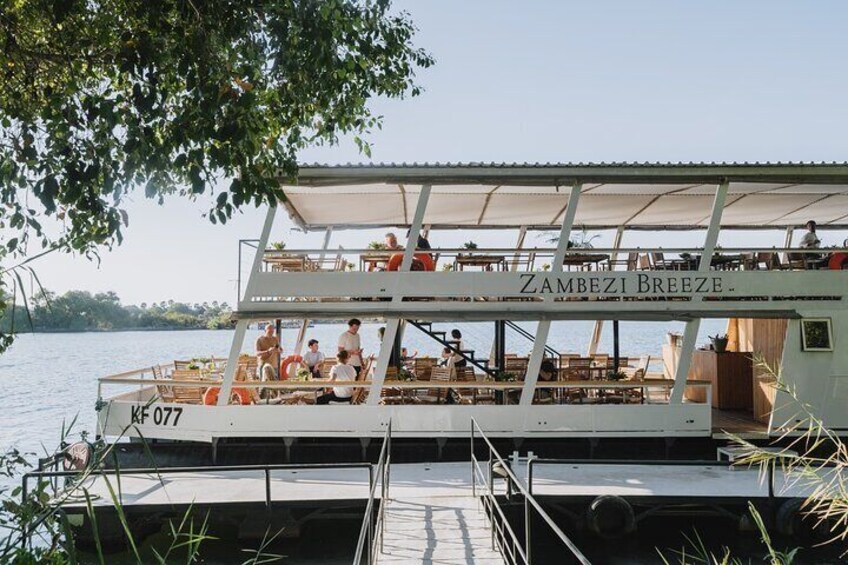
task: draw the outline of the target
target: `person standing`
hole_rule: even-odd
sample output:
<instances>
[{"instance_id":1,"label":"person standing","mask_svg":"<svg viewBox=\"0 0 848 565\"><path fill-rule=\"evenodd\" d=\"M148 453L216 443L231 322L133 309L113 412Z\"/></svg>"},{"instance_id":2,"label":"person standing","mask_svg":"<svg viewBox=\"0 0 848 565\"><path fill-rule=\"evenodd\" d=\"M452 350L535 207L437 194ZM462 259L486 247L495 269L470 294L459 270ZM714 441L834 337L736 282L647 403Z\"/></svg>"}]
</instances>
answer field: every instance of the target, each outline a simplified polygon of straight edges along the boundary
<instances>
[{"instance_id":1,"label":"person standing","mask_svg":"<svg viewBox=\"0 0 848 565\"><path fill-rule=\"evenodd\" d=\"M308 343L308 351L303 356L303 362L309 370L313 378L321 378L321 368L325 358L324 354L319 349L319 341L311 338Z\"/></svg>"},{"instance_id":2,"label":"person standing","mask_svg":"<svg viewBox=\"0 0 848 565\"><path fill-rule=\"evenodd\" d=\"M349 355L349 364L355 371L357 378L362 370L362 351L360 337L358 333L361 326L361 320L354 318L348 321L348 330L341 334L338 341L338 353L347 352Z\"/></svg>"},{"instance_id":3,"label":"person standing","mask_svg":"<svg viewBox=\"0 0 848 565\"><path fill-rule=\"evenodd\" d=\"M448 342L452 349L452 354L451 358L453 367L457 367L459 368L467 366L467 362L463 356L458 352L463 349L462 336L461 332L456 328L451 331L451 338Z\"/></svg>"},{"instance_id":4,"label":"person standing","mask_svg":"<svg viewBox=\"0 0 848 565\"><path fill-rule=\"evenodd\" d=\"M258 337L255 343L255 349L257 357L257 369L260 380L267 381L278 380L278 376L280 365L280 358L282 350L280 346L279 338L275 335L275 327L274 323L269 321L266 325L263 334Z\"/></svg>"}]
</instances>

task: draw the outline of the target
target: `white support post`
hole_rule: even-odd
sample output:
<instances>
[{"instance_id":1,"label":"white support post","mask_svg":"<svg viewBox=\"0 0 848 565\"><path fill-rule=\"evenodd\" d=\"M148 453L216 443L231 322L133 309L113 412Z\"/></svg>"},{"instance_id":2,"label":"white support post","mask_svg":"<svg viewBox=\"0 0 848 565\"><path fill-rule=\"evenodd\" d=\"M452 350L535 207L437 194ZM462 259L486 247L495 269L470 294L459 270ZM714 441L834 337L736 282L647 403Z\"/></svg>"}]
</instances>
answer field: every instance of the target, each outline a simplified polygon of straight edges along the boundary
<instances>
[{"instance_id":1,"label":"white support post","mask_svg":"<svg viewBox=\"0 0 848 565\"><path fill-rule=\"evenodd\" d=\"M218 395L217 406L223 406L229 404L233 381L235 376L238 364L238 360L244 341L249 320L238 320L236 326L231 349L229 353L228 360L224 373L222 385Z\"/></svg>"},{"instance_id":2,"label":"white support post","mask_svg":"<svg viewBox=\"0 0 848 565\"><path fill-rule=\"evenodd\" d=\"M304 318L301 324L292 353L294 355L301 355L305 339L305 334L310 322L309 318ZM294 368L294 363L293 362L290 366L292 372ZM294 376L291 371L289 377Z\"/></svg>"},{"instance_id":3,"label":"white support post","mask_svg":"<svg viewBox=\"0 0 848 565\"><path fill-rule=\"evenodd\" d=\"M699 317L688 321L685 327L681 351L674 380L674 385L669 398L669 404L682 404L685 385L691 365L694 350L701 322ZM712 259L719 235L722 214L729 186L728 182L724 181L717 188L712 209L711 218L697 272L703 273L709 271ZM691 302L699 302L701 297L693 297Z\"/></svg>"},{"instance_id":4,"label":"white support post","mask_svg":"<svg viewBox=\"0 0 848 565\"><path fill-rule=\"evenodd\" d=\"M590 357L596 354L604 324L604 320L600 319L595 321L592 335L587 352L587 357ZM610 259L610 268L612 269L616 262L619 254L618 249L620 248L625 226L621 225L616 231L613 244L613 252Z\"/></svg>"},{"instance_id":5,"label":"white support post","mask_svg":"<svg viewBox=\"0 0 848 565\"><path fill-rule=\"evenodd\" d=\"M222 382L217 404L219 406L228 405L233 382L237 368L239 355L243 346L249 320L239 320L236 325L235 332ZM238 297L246 302L251 300L253 296L256 274L259 272L276 215L276 205L271 205L267 212L247 283L244 297Z\"/></svg>"},{"instance_id":6,"label":"white support post","mask_svg":"<svg viewBox=\"0 0 848 565\"><path fill-rule=\"evenodd\" d=\"M333 226L329 226L325 232L324 238L322 246L322 251L319 256L318 261L318 268L321 269L325 258L325 253L329 246L329 245L333 230Z\"/></svg>"},{"instance_id":7,"label":"white support post","mask_svg":"<svg viewBox=\"0 0 848 565\"><path fill-rule=\"evenodd\" d=\"M516 253L513 257L513 259L510 267L510 271L514 272L518 270L518 266L520 257L520 252L523 248L524 243L526 236L527 230L527 226L521 226L519 232L516 244Z\"/></svg>"},{"instance_id":8,"label":"white support post","mask_svg":"<svg viewBox=\"0 0 848 565\"><path fill-rule=\"evenodd\" d=\"M375 405L379 403L385 377L388 366L390 354L400 326L400 318L388 318L386 322L386 329L381 343L380 352L374 372L367 402L368 405ZM431 190L431 185L423 185L420 192L413 221L410 227L407 244L399 271L409 271L411 266L418 240L422 227L424 215L427 207ZM402 288L396 286L393 291L392 302L399 303L403 299Z\"/></svg>"},{"instance_id":9,"label":"white support post","mask_svg":"<svg viewBox=\"0 0 848 565\"><path fill-rule=\"evenodd\" d=\"M253 289L256 279L255 275L259 272L276 215L276 206L272 204L267 212L263 227L257 247L257 251L255 256L246 286L244 301L249 301L253 296Z\"/></svg>"},{"instance_id":10,"label":"white support post","mask_svg":"<svg viewBox=\"0 0 848 565\"><path fill-rule=\"evenodd\" d=\"M794 227L787 227L785 233L784 248L790 248L792 244L794 232Z\"/></svg>"},{"instance_id":11,"label":"white support post","mask_svg":"<svg viewBox=\"0 0 848 565\"><path fill-rule=\"evenodd\" d=\"M540 320L537 325L537 330L532 351L524 378L524 383L519 404L523 406L531 405L533 399L546 344L549 335L551 320ZM561 228L560 235L551 269L552 273L562 273L563 263L573 225L582 185L577 183L572 188ZM549 297L545 297L545 301L549 301Z\"/></svg>"}]
</instances>

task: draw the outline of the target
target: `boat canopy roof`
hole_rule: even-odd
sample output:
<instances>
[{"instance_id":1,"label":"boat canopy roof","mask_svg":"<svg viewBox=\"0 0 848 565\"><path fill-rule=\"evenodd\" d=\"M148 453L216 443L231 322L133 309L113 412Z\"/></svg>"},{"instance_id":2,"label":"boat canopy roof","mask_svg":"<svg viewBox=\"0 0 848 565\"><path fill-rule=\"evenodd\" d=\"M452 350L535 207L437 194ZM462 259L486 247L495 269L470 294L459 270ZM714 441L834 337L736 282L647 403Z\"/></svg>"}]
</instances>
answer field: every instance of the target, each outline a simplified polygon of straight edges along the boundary
<instances>
[{"instance_id":1,"label":"boat canopy roof","mask_svg":"<svg viewBox=\"0 0 848 565\"><path fill-rule=\"evenodd\" d=\"M433 186L423 223L432 227L491 228L527 227L541 229L557 228L562 222L571 186L582 185L574 224L596 229L624 226L630 229L706 229L717 184L730 182L721 224L726 228L782 228L802 225L812 218L822 227L841 229L848 227L848 163L642 164L495 164L456 164L302 165L296 182L282 181L288 198L284 204L297 225L308 230L327 228L408 226L412 221L422 185Z\"/></svg>"}]
</instances>

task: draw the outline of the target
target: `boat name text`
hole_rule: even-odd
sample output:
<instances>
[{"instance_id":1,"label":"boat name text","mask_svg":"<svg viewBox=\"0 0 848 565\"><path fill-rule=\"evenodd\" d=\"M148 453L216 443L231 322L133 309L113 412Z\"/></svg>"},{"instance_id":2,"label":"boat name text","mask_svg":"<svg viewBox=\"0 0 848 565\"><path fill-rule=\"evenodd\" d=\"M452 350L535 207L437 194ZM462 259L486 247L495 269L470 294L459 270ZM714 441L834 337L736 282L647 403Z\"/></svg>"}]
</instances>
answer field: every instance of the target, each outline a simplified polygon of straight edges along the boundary
<instances>
[{"instance_id":1,"label":"boat name text","mask_svg":"<svg viewBox=\"0 0 848 565\"><path fill-rule=\"evenodd\" d=\"M183 407L168 407L156 406L152 408L148 405L131 406L131 423L144 425L151 416L154 424L158 426L177 426L179 420L183 412Z\"/></svg>"},{"instance_id":2,"label":"boat name text","mask_svg":"<svg viewBox=\"0 0 848 565\"><path fill-rule=\"evenodd\" d=\"M721 276L702 276L686 275L660 276L640 273L635 277L600 275L582 275L578 276L531 273L521 274L522 282L521 294L591 295L595 294L614 295L638 295L679 294L690 295L723 293L723 282Z\"/></svg>"}]
</instances>

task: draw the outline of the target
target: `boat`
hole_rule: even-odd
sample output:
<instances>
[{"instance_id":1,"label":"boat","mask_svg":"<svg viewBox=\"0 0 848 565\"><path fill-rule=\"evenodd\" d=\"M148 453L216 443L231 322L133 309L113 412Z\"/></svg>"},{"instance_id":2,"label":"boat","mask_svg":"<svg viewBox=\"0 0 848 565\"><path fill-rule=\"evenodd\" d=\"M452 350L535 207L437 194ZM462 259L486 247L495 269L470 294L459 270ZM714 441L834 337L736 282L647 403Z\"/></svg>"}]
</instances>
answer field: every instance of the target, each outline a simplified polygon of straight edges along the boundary
<instances>
[{"instance_id":1,"label":"boat","mask_svg":"<svg viewBox=\"0 0 848 565\"><path fill-rule=\"evenodd\" d=\"M156 352L151 352L151 366L99 379L98 437L202 448L205 457L258 457L248 445L282 445L285 449L261 451L263 458L368 458L370 441L382 438L390 422L396 447L408 461L450 457L450 442L466 439L472 419L494 440L560 456L611 442L617 454L656 456L655 445L668 456L669 445L698 445L699 455L736 435L763 442L800 432L813 416L839 435L848 431L848 300L848 251L842 246L821 250L792 244L796 231L812 218L821 233L848 228L848 164L545 164L445 164L303 165L294 181L280 178L287 198L268 209L258 240L244 240L239 285L234 337L228 357L191 370L176 364L154 364ZM314 399L327 381L302 379L285 370L281 381L261 382L255 377L247 325L266 320L297 321L296 355L304 350L305 329L316 320L375 319L386 325L380 352L355 384L352 404L315 406ZM407 233L407 241L434 240L445 230L496 230L516 238L514 246L493 248L407 248L396 252L331 246L338 231L378 229ZM662 371L597 349L603 326L621 321L683 321L686 331L663 344ZM420 330L466 367L435 368L398 361L403 334ZM471 321L493 324L491 351L475 352L459 349L434 323ZM593 334L588 351L568 354L548 339L554 321L593 320ZM274 250L268 244L280 219L304 231L325 233L321 248ZM698 350L698 333L703 319L728 319L728 334L709 351ZM722 232L781 234L773 246L719 246ZM591 249L570 244L578 230L615 230L612 246ZM517 358L507 350L507 334L522 331L534 342L529 357ZM663 247L625 247L623 237L638 232L656 232L666 239ZM556 242L543 248L528 246L534 232L558 232ZM699 244L688 247L676 245L684 231L703 235ZM553 379L539 380L541 369L553 367ZM203 402L209 388L217 392L214 403Z\"/></svg>"}]
</instances>

